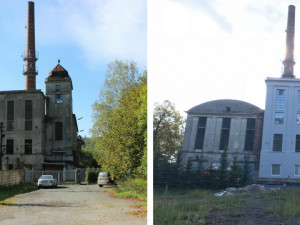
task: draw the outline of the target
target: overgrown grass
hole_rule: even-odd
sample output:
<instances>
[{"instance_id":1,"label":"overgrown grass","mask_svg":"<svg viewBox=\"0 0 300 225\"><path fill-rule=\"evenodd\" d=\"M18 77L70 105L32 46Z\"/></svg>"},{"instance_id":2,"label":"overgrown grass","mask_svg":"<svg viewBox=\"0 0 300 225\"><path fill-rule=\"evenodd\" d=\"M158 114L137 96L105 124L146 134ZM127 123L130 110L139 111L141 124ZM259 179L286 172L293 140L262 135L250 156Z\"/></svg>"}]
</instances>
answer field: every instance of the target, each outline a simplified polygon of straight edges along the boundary
<instances>
[{"instance_id":1,"label":"overgrown grass","mask_svg":"<svg viewBox=\"0 0 300 225\"><path fill-rule=\"evenodd\" d=\"M28 183L22 183L22 184L10 186L8 187L0 187L0 204L7 199L16 195L24 193L30 191L38 189L36 184Z\"/></svg>"},{"instance_id":2,"label":"overgrown grass","mask_svg":"<svg viewBox=\"0 0 300 225\"><path fill-rule=\"evenodd\" d=\"M267 193L261 193L242 195L237 195L218 197L214 196L214 193L219 192L214 190L203 190L199 189L195 190L182 190L154 189L154 224L159 225L205 224L210 216L220 213L224 216L235 217L246 217L245 205L249 199L260 199L267 204L265 213L273 215L279 218L283 218L288 220L297 219L300 215L300 189L288 190L283 190Z\"/></svg>"},{"instance_id":3,"label":"overgrown grass","mask_svg":"<svg viewBox=\"0 0 300 225\"><path fill-rule=\"evenodd\" d=\"M116 192L115 195L116 197L127 198L136 198L142 200L147 200L147 180L141 179L128 179L128 180L120 182L118 182L118 186L115 188L114 188Z\"/></svg>"},{"instance_id":4,"label":"overgrown grass","mask_svg":"<svg viewBox=\"0 0 300 225\"><path fill-rule=\"evenodd\" d=\"M278 217L289 218L287 219L294 218L295 218L300 215L300 200L299 202L300 196L300 190L298 189L294 189L292 190L282 190L278 191L275 195L272 195L271 200L271 204L267 207L266 212L274 215Z\"/></svg>"}]
</instances>

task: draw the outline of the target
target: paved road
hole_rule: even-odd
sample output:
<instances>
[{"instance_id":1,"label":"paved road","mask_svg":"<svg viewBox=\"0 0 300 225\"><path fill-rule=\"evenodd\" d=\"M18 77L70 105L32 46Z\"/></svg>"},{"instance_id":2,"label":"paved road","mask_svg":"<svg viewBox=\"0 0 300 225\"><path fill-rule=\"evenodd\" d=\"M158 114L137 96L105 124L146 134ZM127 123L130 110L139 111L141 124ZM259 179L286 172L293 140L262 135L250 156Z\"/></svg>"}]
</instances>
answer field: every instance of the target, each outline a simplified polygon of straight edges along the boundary
<instances>
[{"instance_id":1,"label":"paved road","mask_svg":"<svg viewBox=\"0 0 300 225\"><path fill-rule=\"evenodd\" d=\"M100 188L96 185L67 185L69 186L59 187L55 189L45 188L31 192L16 196L11 202L10 205L0 206L0 224L10 225L19 224L33 224L37 225L42 224L60 224L67 225L71 224L82 225L96 224L105 225L140 225L147 224L146 218L138 217L128 213L137 210L129 206L137 205L139 201L124 199L110 198L108 192L111 188Z\"/></svg>"}]
</instances>

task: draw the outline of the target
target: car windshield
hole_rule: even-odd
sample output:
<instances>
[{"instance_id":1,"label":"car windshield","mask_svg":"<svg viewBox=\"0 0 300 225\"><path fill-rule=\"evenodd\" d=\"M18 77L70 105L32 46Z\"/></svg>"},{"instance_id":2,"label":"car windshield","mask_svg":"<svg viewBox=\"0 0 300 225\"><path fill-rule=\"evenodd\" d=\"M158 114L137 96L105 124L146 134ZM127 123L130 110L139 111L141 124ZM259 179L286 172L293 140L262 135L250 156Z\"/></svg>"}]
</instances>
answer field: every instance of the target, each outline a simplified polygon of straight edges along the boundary
<instances>
[{"instance_id":1,"label":"car windshield","mask_svg":"<svg viewBox=\"0 0 300 225\"><path fill-rule=\"evenodd\" d=\"M108 177L108 174L106 173L101 172L100 174L99 172L99 177Z\"/></svg>"},{"instance_id":2,"label":"car windshield","mask_svg":"<svg viewBox=\"0 0 300 225\"><path fill-rule=\"evenodd\" d=\"M43 175L39 178L42 179L53 179L53 176L51 175Z\"/></svg>"}]
</instances>

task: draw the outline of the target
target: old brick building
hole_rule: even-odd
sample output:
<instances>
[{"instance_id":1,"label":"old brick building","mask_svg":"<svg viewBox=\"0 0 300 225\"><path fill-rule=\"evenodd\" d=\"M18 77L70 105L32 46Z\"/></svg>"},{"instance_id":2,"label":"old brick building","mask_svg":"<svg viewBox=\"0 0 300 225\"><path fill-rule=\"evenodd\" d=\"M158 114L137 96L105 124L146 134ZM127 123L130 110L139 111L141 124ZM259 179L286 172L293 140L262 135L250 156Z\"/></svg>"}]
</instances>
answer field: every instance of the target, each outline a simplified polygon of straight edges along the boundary
<instances>
[{"instance_id":1,"label":"old brick building","mask_svg":"<svg viewBox=\"0 0 300 225\"><path fill-rule=\"evenodd\" d=\"M61 66L59 60L56 67L51 71L45 81L46 87L46 93L36 89L36 84L35 77L38 73L36 69L35 33L34 10L34 2L28 2L27 39L26 48L26 52L24 56L25 66L23 73L25 77L25 90L0 91L0 122L3 122L5 135L3 142L5 151L2 160L3 165L8 169L19 169L24 167L37 170L44 169L55 169L72 168L76 165L77 153L77 135L78 129L75 114L73 114L72 99L72 92L73 88L72 81L67 71Z\"/></svg>"}]
</instances>

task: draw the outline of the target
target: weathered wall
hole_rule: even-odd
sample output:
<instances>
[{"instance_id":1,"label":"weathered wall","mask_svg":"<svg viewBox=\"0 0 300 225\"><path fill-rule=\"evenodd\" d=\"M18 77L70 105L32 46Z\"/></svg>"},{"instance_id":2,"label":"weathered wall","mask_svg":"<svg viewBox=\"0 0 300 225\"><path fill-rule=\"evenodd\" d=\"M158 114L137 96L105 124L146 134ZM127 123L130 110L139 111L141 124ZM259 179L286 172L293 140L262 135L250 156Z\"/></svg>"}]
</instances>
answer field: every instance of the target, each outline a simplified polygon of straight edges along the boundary
<instances>
[{"instance_id":1,"label":"weathered wall","mask_svg":"<svg viewBox=\"0 0 300 225\"><path fill-rule=\"evenodd\" d=\"M0 171L0 187L7 186L15 185L24 182L24 170L6 170L4 171Z\"/></svg>"}]
</instances>

